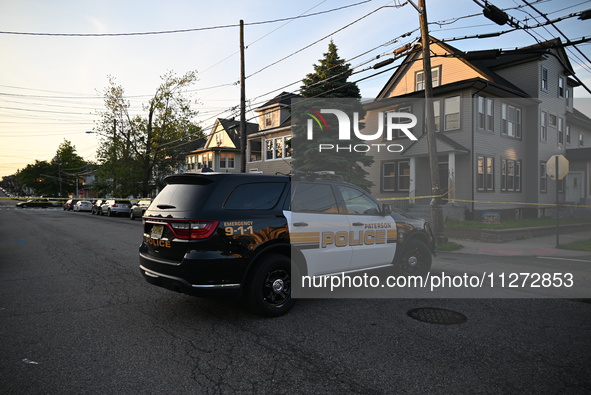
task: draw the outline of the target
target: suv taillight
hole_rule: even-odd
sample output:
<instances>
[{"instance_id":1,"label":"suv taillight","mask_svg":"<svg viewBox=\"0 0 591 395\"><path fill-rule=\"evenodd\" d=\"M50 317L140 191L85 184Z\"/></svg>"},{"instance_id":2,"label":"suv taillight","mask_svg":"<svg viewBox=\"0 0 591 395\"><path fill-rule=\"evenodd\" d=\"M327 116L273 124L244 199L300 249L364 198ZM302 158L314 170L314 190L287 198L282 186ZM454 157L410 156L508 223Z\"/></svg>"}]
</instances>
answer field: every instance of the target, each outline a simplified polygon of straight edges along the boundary
<instances>
[{"instance_id":1,"label":"suv taillight","mask_svg":"<svg viewBox=\"0 0 591 395\"><path fill-rule=\"evenodd\" d=\"M192 222L172 222L168 223L176 237L180 239L202 239L210 237L214 232L218 225L218 221L196 221Z\"/></svg>"}]
</instances>

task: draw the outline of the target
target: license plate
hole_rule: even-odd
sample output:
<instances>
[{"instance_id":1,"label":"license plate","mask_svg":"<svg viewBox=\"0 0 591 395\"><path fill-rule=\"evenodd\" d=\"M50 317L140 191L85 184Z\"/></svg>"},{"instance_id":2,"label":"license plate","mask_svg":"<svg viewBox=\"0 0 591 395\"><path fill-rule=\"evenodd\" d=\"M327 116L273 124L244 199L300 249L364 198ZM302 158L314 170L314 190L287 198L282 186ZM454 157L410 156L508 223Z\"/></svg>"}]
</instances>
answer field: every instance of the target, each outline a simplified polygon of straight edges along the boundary
<instances>
[{"instance_id":1,"label":"license plate","mask_svg":"<svg viewBox=\"0 0 591 395\"><path fill-rule=\"evenodd\" d=\"M154 239L159 239L161 238L163 233L164 227L163 225L153 225L153 228L152 226L150 237Z\"/></svg>"}]
</instances>

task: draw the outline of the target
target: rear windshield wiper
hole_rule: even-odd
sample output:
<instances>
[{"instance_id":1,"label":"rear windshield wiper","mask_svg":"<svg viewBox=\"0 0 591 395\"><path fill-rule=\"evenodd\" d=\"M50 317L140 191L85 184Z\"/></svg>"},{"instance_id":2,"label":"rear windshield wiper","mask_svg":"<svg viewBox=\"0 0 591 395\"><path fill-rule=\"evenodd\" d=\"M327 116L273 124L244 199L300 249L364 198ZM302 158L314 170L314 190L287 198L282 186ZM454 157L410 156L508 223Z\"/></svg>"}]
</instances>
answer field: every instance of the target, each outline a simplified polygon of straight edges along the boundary
<instances>
[{"instance_id":1,"label":"rear windshield wiper","mask_svg":"<svg viewBox=\"0 0 591 395\"><path fill-rule=\"evenodd\" d=\"M157 208L162 209L175 209L176 207L176 206L165 204L161 204L157 205Z\"/></svg>"}]
</instances>

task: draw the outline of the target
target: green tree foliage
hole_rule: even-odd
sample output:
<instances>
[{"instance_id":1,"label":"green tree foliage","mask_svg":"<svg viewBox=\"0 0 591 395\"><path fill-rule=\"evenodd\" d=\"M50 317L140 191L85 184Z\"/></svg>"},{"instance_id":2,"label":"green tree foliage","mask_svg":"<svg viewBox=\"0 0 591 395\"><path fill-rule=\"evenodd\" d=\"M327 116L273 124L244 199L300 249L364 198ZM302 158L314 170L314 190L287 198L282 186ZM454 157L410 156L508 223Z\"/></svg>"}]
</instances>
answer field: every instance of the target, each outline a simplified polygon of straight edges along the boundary
<instances>
[{"instance_id":1,"label":"green tree foliage","mask_svg":"<svg viewBox=\"0 0 591 395\"><path fill-rule=\"evenodd\" d=\"M101 112L101 121L94 131L101 136L101 145L97 154L101 166L98 172L100 188L104 194L108 192L118 196L138 195L148 196L161 176L173 172L178 165L178 158L184 147L184 143L203 136L201 129L194 121L197 112L191 108L192 103L186 91L196 80L196 72L189 72L180 77L170 72L161 77L162 82L151 99L142 107L143 113L135 116L130 113L130 102L126 99L123 87L116 84L114 78L109 77L109 85L105 90L105 111Z\"/></svg>"},{"instance_id":2,"label":"green tree foliage","mask_svg":"<svg viewBox=\"0 0 591 395\"><path fill-rule=\"evenodd\" d=\"M63 196L76 193L75 189L76 185L76 178L82 178L87 170L87 162L76 153L76 149L69 140L65 140L59 147L52 161L41 161L37 160L34 164L30 164L17 172L16 179L21 188L32 191L34 195L54 196Z\"/></svg>"},{"instance_id":3,"label":"green tree foliage","mask_svg":"<svg viewBox=\"0 0 591 395\"><path fill-rule=\"evenodd\" d=\"M347 81L352 73L351 66L338 56L337 46L331 41L324 56L314 68L314 72L306 75L301 86L301 94L305 99L300 100L292 109L295 122L292 146L294 153L292 162L294 170L306 172L327 170L343 176L346 180L367 190L373 185L365 178L368 173L364 170L363 166L370 166L373 162L373 158L364 152L358 152L354 150L324 151L319 153L319 144L328 144L346 146L364 143L351 133L352 139L348 141L338 141L338 125L334 116L330 115L324 116L329 126L324 131L315 134L313 140L307 140L306 117L307 109L336 108L348 114L352 123L354 113L358 113L358 119L363 119L365 112L360 101L361 97L359 89L355 83Z\"/></svg>"}]
</instances>

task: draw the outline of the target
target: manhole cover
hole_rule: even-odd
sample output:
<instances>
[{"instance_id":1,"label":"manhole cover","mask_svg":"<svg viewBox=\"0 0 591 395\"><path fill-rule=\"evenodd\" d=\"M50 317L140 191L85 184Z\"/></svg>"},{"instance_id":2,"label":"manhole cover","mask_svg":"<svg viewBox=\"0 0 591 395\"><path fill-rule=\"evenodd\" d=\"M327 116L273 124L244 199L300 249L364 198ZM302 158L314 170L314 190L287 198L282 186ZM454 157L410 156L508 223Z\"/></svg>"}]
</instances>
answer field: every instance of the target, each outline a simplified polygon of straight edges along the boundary
<instances>
[{"instance_id":1,"label":"manhole cover","mask_svg":"<svg viewBox=\"0 0 591 395\"><path fill-rule=\"evenodd\" d=\"M433 324L448 325L462 324L467 321L467 317L460 313L450 310L439 308L416 308L408 311L407 314L410 317L419 321Z\"/></svg>"}]
</instances>

